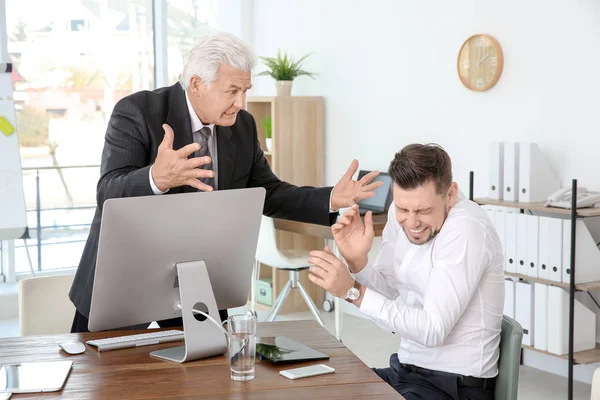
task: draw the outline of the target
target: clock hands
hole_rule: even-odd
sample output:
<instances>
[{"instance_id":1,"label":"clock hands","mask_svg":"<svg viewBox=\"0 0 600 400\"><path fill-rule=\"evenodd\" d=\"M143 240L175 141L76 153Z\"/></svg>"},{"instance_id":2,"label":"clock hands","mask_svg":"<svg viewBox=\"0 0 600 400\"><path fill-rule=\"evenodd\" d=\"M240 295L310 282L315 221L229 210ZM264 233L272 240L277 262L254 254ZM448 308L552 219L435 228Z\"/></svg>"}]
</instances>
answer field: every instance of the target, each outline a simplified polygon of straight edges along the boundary
<instances>
[{"instance_id":1,"label":"clock hands","mask_svg":"<svg viewBox=\"0 0 600 400\"><path fill-rule=\"evenodd\" d=\"M480 58L477 65L479 66L484 61L492 54L494 50L489 51L483 58Z\"/></svg>"}]
</instances>

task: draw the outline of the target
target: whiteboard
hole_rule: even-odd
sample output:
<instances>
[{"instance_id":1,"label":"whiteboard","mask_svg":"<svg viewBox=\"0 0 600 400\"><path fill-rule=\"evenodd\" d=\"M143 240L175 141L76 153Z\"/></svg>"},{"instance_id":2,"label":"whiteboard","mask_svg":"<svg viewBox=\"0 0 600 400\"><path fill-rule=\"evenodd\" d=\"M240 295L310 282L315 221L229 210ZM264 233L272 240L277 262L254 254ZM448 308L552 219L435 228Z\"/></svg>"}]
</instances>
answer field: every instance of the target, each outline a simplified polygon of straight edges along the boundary
<instances>
[{"instance_id":1,"label":"whiteboard","mask_svg":"<svg viewBox=\"0 0 600 400\"><path fill-rule=\"evenodd\" d=\"M19 238L24 234L27 224L20 155L17 133L16 115L14 105L11 76L11 63L0 63L0 240L10 240Z\"/></svg>"}]
</instances>

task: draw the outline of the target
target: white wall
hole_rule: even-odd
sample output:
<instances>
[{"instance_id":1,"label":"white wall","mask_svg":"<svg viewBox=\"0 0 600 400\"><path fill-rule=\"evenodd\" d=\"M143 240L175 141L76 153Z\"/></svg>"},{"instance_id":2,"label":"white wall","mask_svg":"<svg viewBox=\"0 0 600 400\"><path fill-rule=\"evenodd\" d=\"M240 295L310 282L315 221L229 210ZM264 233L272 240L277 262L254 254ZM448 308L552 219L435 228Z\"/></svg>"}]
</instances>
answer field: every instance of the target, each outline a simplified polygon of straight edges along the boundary
<instances>
[{"instance_id":1,"label":"white wall","mask_svg":"<svg viewBox=\"0 0 600 400\"><path fill-rule=\"evenodd\" d=\"M600 169L594 161L600 153L600 100L600 2L593 0L568 1L544 0L486 2L473 0L402 2L394 0L359 1L337 0L254 0L254 45L258 55L274 55L279 47L297 56L312 52L305 65L306 69L320 74L315 82L305 76L293 82L295 95L323 95L326 101L326 183L335 183L353 157L359 158L363 167L386 169L395 152L409 142L437 142L445 147L453 158L455 179L467 193L468 171L476 170L475 196L485 195L488 181L487 144L492 140L537 141L566 184L570 186L570 179L578 178L581 185L600 189ZM505 55L504 71L497 85L488 92L474 94L462 86L456 73L456 58L462 42L473 33L489 33L499 40ZM274 83L269 77L255 77L253 94L274 94Z\"/></svg>"},{"instance_id":2,"label":"white wall","mask_svg":"<svg viewBox=\"0 0 600 400\"><path fill-rule=\"evenodd\" d=\"M593 0L566 1L544 0L489 2L472 0L403 2L395 0L354 1L346 0L254 0L253 43L258 55L273 56L279 47L297 57L313 51L304 68L319 74L316 81L303 77L294 82L294 95L323 95L326 102L326 184L334 184L344 171L352 158L358 158L364 168L385 170L396 151L410 142L437 142L446 148L453 160L455 179L466 194L468 190L468 171L475 170L475 196L487 195L488 171L488 141L536 141L567 186L574 177L583 186L600 190L600 168L595 160L600 157L600 2ZM463 40L475 33L487 33L496 37L502 46L505 58L504 72L497 85L488 92L474 94L462 86L456 73L456 59ZM274 94L274 82L268 77L255 77L253 95ZM534 365L556 365L552 372L565 374L564 365L538 355L527 357ZM592 367L577 367L577 378L590 382Z\"/></svg>"}]
</instances>

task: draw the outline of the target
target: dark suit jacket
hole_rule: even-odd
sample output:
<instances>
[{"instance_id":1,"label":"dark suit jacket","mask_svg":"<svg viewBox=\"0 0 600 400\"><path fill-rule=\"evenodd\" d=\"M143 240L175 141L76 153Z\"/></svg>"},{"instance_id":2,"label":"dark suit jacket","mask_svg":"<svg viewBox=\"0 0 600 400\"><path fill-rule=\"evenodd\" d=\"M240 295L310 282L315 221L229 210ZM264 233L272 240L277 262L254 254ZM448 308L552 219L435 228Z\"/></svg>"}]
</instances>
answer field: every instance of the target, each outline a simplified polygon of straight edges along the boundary
<instances>
[{"instance_id":1,"label":"dark suit jacket","mask_svg":"<svg viewBox=\"0 0 600 400\"><path fill-rule=\"evenodd\" d=\"M94 277L103 203L110 198L153 195L149 180L149 170L157 155L157 150L164 137L163 123L169 124L174 130L174 150L179 149L193 142L190 119L184 92L178 83L172 86L150 91L138 92L124 98L116 104L107 127L101 165L101 175L97 187L97 208L82 256L69 296L79 312L88 318ZM329 215L329 201L332 188L298 187L281 181L275 176L267 162L259 145L255 121L248 112L241 110L234 125L230 127L216 127L218 155L218 190L257 187L265 187L266 197L263 213L268 216L325 225L333 223L334 214ZM167 194L173 194L196 191L193 187L184 186L171 189Z\"/></svg>"}]
</instances>

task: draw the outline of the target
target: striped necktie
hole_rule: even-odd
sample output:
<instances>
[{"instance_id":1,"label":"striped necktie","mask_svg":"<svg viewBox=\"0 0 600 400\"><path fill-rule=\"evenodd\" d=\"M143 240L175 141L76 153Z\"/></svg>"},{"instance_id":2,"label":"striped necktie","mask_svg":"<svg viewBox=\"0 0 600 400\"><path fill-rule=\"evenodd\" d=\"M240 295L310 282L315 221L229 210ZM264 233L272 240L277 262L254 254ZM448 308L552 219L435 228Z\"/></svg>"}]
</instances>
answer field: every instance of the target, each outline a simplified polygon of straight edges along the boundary
<instances>
[{"instance_id":1,"label":"striped necktie","mask_svg":"<svg viewBox=\"0 0 600 400\"><path fill-rule=\"evenodd\" d=\"M199 130L194 133L194 141L200 144L201 148L195 153L195 157L202 157L207 156L211 157L211 161L207 164L201 166L198 168L209 170L213 170L213 165L209 147L208 143L210 139L211 131L209 127L205 126ZM215 182L213 177L209 177L205 178L200 178L200 181L207 185L208 185L215 189Z\"/></svg>"}]
</instances>

